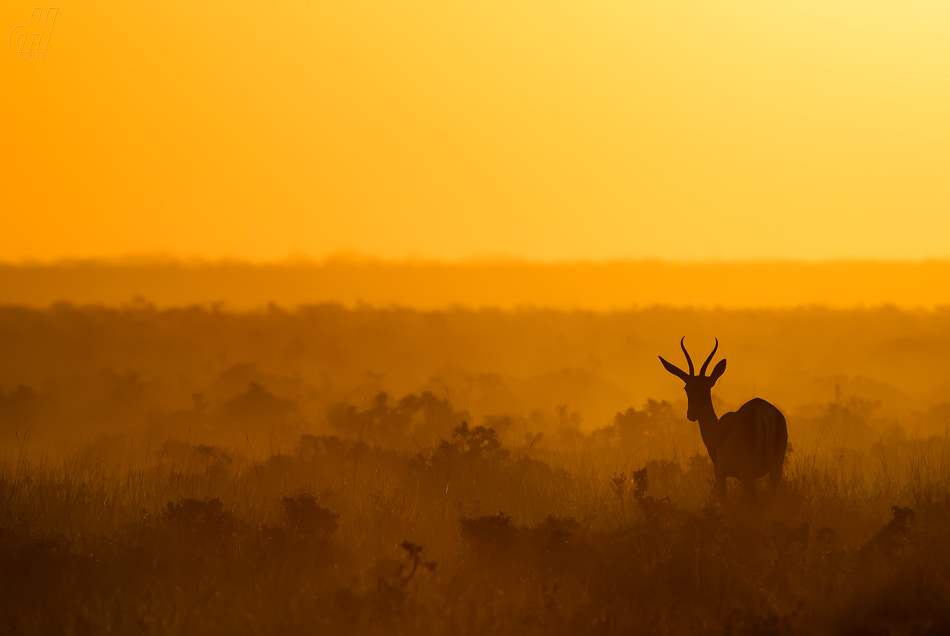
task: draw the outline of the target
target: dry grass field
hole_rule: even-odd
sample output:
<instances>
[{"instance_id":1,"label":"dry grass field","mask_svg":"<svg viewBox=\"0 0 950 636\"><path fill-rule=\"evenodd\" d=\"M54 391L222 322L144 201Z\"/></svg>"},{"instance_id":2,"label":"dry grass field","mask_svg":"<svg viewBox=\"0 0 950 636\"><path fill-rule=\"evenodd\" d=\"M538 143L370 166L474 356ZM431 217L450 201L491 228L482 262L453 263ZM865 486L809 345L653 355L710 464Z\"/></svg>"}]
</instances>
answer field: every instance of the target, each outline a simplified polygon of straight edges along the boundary
<instances>
[{"instance_id":1,"label":"dry grass field","mask_svg":"<svg viewBox=\"0 0 950 636\"><path fill-rule=\"evenodd\" d=\"M842 368L814 374L808 346L798 347L804 362L776 356L776 367L798 364L791 391L782 395L791 442L782 488L756 506L735 483L721 506L712 498L712 466L678 395L681 388L653 358L629 373L653 374L673 386L653 399L593 391L583 394L615 415L597 420L563 401L572 381L607 387L623 383L608 357L593 371L574 351L606 351L603 340L623 341L625 329L640 337L624 351L638 351L648 329L671 331L690 321L727 322L714 312L624 316L346 311L329 307L305 313L219 314L212 309L161 311L143 307L120 310L64 308L0 311L0 337L7 355L0 368L0 425L5 445L0 480L0 632L23 634L234 634L238 633L417 634L941 634L950 631L950 441L942 426L938 367L929 367L936 386L911 394L883 371L866 378ZM933 351L945 345L945 317L886 311L726 315L748 334L772 329L773 338L828 339L840 332L853 359L911 359L922 347L901 331L926 335ZM388 377L402 369L418 380L408 392ZM724 388L716 398L720 413L742 401ZM817 398L801 388L828 382L833 385ZM733 376L741 377L743 354L730 355ZM423 355L408 355L419 340L430 340ZM859 395L860 386L873 386L880 400ZM437 365L431 358L444 349L455 351ZM440 394L424 370L445 381ZM524 352L552 350L547 360ZM466 376L480 388L464 393ZM495 353L475 357L479 344Z\"/></svg>"}]
</instances>

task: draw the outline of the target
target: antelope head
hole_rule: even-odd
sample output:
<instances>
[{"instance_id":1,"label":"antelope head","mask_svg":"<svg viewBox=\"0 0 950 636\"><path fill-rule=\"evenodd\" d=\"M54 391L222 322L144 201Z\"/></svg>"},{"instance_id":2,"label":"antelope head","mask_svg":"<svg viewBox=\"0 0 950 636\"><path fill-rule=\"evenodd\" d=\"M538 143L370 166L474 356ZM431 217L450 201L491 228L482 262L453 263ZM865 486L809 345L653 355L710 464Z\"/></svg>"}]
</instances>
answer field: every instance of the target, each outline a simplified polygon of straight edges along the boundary
<instances>
[{"instance_id":1,"label":"antelope head","mask_svg":"<svg viewBox=\"0 0 950 636\"><path fill-rule=\"evenodd\" d=\"M684 381L688 400L687 419L694 422L708 411L715 418L711 398L711 389L726 369L726 359L721 360L714 368L709 377L704 374L718 347L718 338L713 350L701 367L699 375L695 375L693 364L684 344L685 336L681 341L681 347L686 357L689 369L688 374L674 365L659 357L666 370Z\"/></svg>"}]
</instances>

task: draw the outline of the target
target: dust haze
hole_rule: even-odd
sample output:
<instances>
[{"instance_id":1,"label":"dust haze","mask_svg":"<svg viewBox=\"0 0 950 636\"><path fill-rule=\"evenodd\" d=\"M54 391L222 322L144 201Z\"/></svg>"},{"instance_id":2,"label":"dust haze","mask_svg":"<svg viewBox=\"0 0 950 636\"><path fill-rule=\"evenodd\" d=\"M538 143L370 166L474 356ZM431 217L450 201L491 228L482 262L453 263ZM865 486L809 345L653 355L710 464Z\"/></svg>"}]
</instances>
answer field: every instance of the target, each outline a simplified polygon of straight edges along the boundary
<instances>
[{"instance_id":1,"label":"dust haze","mask_svg":"<svg viewBox=\"0 0 950 636\"><path fill-rule=\"evenodd\" d=\"M451 1L86 2L43 8L13 0L1 2L0 116L6 153L0 186L0 634L463 636L761 635L932 636L950 634L950 370L950 2L788 2Z\"/></svg>"},{"instance_id":2,"label":"dust haze","mask_svg":"<svg viewBox=\"0 0 950 636\"><path fill-rule=\"evenodd\" d=\"M486 258L452 262L425 260L390 261L344 253L320 260L301 257L277 262L255 263L237 260L180 259L165 255L45 263L0 264L0 303L41 307L66 299L75 303L121 305L139 296L161 308L216 303L233 310L254 310L272 303L287 308L316 303L338 303L351 308L363 304L435 310L455 305L478 308L516 309L526 307L612 311L657 306L734 309L815 306L843 309L889 305L905 309L932 309L950 305L950 260L888 261L865 260L676 262L657 260L580 261L543 263L510 258Z\"/></svg>"},{"instance_id":3,"label":"dust haze","mask_svg":"<svg viewBox=\"0 0 950 636\"><path fill-rule=\"evenodd\" d=\"M949 626L947 587L950 459L948 377L950 315L944 309L856 308L695 309L663 305L622 311L445 308L434 310L331 303L238 310L219 304L158 306L141 299L119 305L58 303L45 307L9 304L0 308L0 437L4 451L0 481L1 621L16 633L302 633L317 630L340 634L833 633L940 633ZM758 396L778 407L787 419L789 442L781 487L756 503L734 482L722 502L713 495L714 469L696 423L687 421L683 383L663 370L657 355L683 365L678 342L683 335L695 358L704 359L717 337L728 368L711 393L719 416Z\"/></svg>"}]
</instances>

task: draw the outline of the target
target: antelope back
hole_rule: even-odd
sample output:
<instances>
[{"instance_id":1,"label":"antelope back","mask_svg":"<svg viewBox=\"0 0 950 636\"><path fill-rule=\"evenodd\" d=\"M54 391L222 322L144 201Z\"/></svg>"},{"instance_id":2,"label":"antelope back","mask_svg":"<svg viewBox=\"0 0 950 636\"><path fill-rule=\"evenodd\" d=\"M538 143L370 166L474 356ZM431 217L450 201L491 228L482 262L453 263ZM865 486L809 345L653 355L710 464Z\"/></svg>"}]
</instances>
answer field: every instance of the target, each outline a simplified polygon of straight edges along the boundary
<instances>
[{"instance_id":1,"label":"antelope back","mask_svg":"<svg viewBox=\"0 0 950 636\"><path fill-rule=\"evenodd\" d=\"M721 452L717 453L726 464L721 468L731 476L743 478L758 478L782 468L787 442L787 430L784 416L777 408L764 400L756 398L743 405L730 419L731 430L722 444Z\"/></svg>"}]
</instances>

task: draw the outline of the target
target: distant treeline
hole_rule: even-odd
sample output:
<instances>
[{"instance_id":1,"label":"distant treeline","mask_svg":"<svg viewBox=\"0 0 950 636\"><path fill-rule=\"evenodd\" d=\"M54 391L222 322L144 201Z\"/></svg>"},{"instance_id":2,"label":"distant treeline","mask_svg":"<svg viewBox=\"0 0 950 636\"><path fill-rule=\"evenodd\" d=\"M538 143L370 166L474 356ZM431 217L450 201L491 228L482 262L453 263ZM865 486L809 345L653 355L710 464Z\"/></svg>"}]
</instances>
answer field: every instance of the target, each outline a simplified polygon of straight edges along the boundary
<instances>
[{"instance_id":1,"label":"distant treeline","mask_svg":"<svg viewBox=\"0 0 950 636\"><path fill-rule=\"evenodd\" d=\"M833 442L842 447L867 448L891 437L944 434L950 412L950 378L944 369L950 357L950 315L940 312L904 312L893 308L841 311L818 309L745 311L662 309L608 313L548 311L347 309L335 304L239 313L203 306L162 310L143 303L121 308L82 307L63 304L47 309L0 307L0 438L10 446L26 430L37 447L63 447L103 435L127 440L190 439L199 443L267 443L275 453L303 435L346 432L348 437L408 449L435 444L463 421L496 429L505 444L542 432L569 440L573 431L587 435L608 429L627 413L639 414L665 402L667 427L694 436L695 426L686 422L683 386L663 370L656 355L680 360L679 339L684 335L695 360L704 358L717 336L728 369L713 394L720 414L757 395L772 401L788 415L792 444Z\"/></svg>"},{"instance_id":2,"label":"distant treeline","mask_svg":"<svg viewBox=\"0 0 950 636\"><path fill-rule=\"evenodd\" d=\"M605 311L657 305L708 308L787 308L812 305L842 308L891 304L903 308L950 306L950 261L901 262L845 261L815 263L797 262L738 262L672 263L657 261L629 261L540 264L514 261L446 263L421 261L391 262L334 258L325 262L295 261L273 264L253 264L240 262L120 261L0 265L0 302L42 307L61 301L118 306L140 297L164 307L219 301L234 309L256 309L274 303L286 308L321 302L341 303L351 307L363 303L378 307L395 305L424 309L443 309L454 305L511 309L524 306Z\"/></svg>"}]
</instances>

